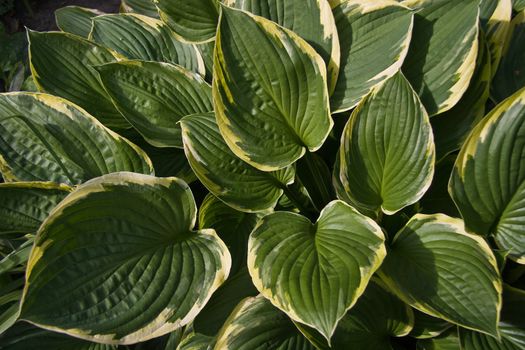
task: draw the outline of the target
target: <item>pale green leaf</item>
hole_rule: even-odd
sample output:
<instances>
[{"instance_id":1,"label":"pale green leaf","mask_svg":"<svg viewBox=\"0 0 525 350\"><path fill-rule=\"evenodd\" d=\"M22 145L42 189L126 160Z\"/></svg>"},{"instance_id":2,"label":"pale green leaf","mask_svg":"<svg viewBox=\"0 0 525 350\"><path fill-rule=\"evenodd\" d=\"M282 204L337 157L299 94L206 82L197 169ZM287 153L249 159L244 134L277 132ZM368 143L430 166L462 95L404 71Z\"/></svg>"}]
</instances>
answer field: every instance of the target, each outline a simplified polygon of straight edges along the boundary
<instances>
[{"instance_id":1,"label":"pale green leaf","mask_svg":"<svg viewBox=\"0 0 525 350\"><path fill-rule=\"evenodd\" d=\"M512 0L512 3L514 11L519 12L525 10L525 0Z\"/></svg>"},{"instance_id":2,"label":"pale green leaf","mask_svg":"<svg viewBox=\"0 0 525 350\"><path fill-rule=\"evenodd\" d=\"M98 10L76 6L67 6L57 9L55 12L55 16L57 27L61 30L73 34L87 38L91 30L92 18L104 14L104 13Z\"/></svg>"}]
</instances>

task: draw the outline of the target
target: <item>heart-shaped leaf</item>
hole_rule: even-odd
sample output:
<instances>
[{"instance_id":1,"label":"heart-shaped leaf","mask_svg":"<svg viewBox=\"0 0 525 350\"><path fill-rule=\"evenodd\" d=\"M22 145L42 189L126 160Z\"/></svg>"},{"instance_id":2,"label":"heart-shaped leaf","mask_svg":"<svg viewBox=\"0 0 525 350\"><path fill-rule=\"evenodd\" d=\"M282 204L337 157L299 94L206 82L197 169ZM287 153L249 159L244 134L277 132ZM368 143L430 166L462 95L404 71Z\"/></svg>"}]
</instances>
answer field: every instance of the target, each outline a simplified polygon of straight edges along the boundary
<instances>
[{"instance_id":1,"label":"heart-shaped leaf","mask_svg":"<svg viewBox=\"0 0 525 350\"><path fill-rule=\"evenodd\" d=\"M276 170L288 166L304 155L307 150L314 151L321 147L333 124L329 111L325 63L313 48L296 34L266 19L252 15L244 11L223 7L216 45L214 69L213 89L216 117L222 135L230 148L237 156L255 167L265 171Z\"/></svg>"},{"instance_id":2,"label":"heart-shaped leaf","mask_svg":"<svg viewBox=\"0 0 525 350\"><path fill-rule=\"evenodd\" d=\"M194 45L181 42L175 38L172 31L165 24L159 20L140 15L132 14L111 14L97 17L93 19L93 24L90 39L113 50L130 59L138 59L148 61L155 61L177 64L194 72L204 75L205 71L204 63L200 54Z\"/></svg>"},{"instance_id":3,"label":"heart-shaped leaf","mask_svg":"<svg viewBox=\"0 0 525 350\"><path fill-rule=\"evenodd\" d=\"M453 107L459 100L467 88L475 68L475 64L478 48L479 6L480 0L410 0L402 2L415 10L413 34L408 53L402 68L404 73L420 97L428 112L431 116L445 111Z\"/></svg>"},{"instance_id":4,"label":"heart-shaped leaf","mask_svg":"<svg viewBox=\"0 0 525 350\"><path fill-rule=\"evenodd\" d=\"M377 1L360 0L338 1L331 1L341 44L341 63L340 72L336 87L331 99L331 108L334 113L350 110L375 86L394 75L401 67L408 51L413 23L413 14L410 9L394 1L385 0Z\"/></svg>"},{"instance_id":5,"label":"heart-shaped leaf","mask_svg":"<svg viewBox=\"0 0 525 350\"><path fill-rule=\"evenodd\" d=\"M289 167L272 172L264 172L253 167L235 156L225 143L218 129L213 113L199 115L194 115L184 118L181 122L185 152L191 166L200 181L217 197L236 209L249 212L266 210L274 207L283 193L283 188L294 181L294 167Z\"/></svg>"},{"instance_id":6,"label":"heart-shaped leaf","mask_svg":"<svg viewBox=\"0 0 525 350\"><path fill-rule=\"evenodd\" d=\"M104 174L121 171L129 171L148 174L153 172L151 162L145 153L133 144L105 127L79 107L61 98L45 94L19 92L15 93L0 94L0 171L6 181L47 181L75 185Z\"/></svg>"},{"instance_id":7,"label":"heart-shaped leaf","mask_svg":"<svg viewBox=\"0 0 525 350\"><path fill-rule=\"evenodd\" d=\"M211 98L211 88L199 74L193 73L179 66L166 63L142 61L122 61L97 67L102 82L113 102L118 109L135 129L151 144L158 147L183 147L180 126L178 122L182 117L197 113L210 112L213 108Z\"/></svg>"},{"instance_id":8,"label":"heart-shaped leaf","mask_svg":"<svg viewBox=\"0 0 525 350\"><path fill-rule=\"evenodd\" d=\"M129 124L115 108L98 80L98 75L93 66L116 61L115 53L102 46L86 40L81 37L67 33L57 32L47 32L41 33L28 30L30 66L33 78L38 90L62 97L80 106L107 126L114 128L130 128Z\"/></svg>"},{"instance_id":9,"label":"heart-shaped leaf","mask_svg":"<svg viewBox=\"0 0 525 350\"><path fill-rule=\"evenodd\" d=\"M479 236L469 234L464 231L463 221L440 214L430 215L417 214L395 236L379 273L383 281L403 300L415 308L430 315L444 319L467 328L474 329L494 336L498 335L497 325L501 306L501 280L496 260L488 244Z\"/></svg>"},{"instance_id":10,"label":"heart-shaped leaf","mask_svg":"<svg viewBox=\"0 0 525 350\"><path fill-rule=\"evenodd\" d=\"M56 24L59 29L66 32L87 38L91 30L92 23L92 19L97 16L103 15L104 13L95 9L91 9L78 6L65 6L55 11Z\"/></svg>"},{"instance_id":11,"label":"heart-shaped leaf","mask_svg":"<svg viewBox=\"0 0 525 350\"><path fill-rule=\"evenodd\" d=\"M391 214L419 200L431 184L434 171L435 150L430 122L427 114L417 95L401 72L397 73L375 89L353 112L345 128L341 143L340 154L341 160L340 177L345 190L356 207L364 211L382 211Z\"/></svg>"},{"instance_id":12,"label":"heart-shaped leaf","mask_svg":"<svg viewBox=\"0 0 525 350\"><path fill-rule=\"evenodd\" d=\"M463 146L457 159L449 184L449 191L463 218L468 229L483 235L494 234L497 244L503 249L510 251L509 257L521 263L525 263L525 102L525 87L493 109L474 129Z\"/></svg>"},{"instance_id":13,"label":"heart-shaped leaf","mask_svg":"<svg viewBox=\"0 0 525 350\"><path fill-rule=\"evenodd\" d=\"M178 178L160 178L130 173L117 173L100 177L84 184L60 203L42 225L37 235L27 268L26 283L21 310L21 318L44 328L103 343L128 344L142 341L168 333L191 322L229 273L231 261L229 251L213 230L192 231L196 218L196 206L189 187Z\"/></svg>"},{"instance_id":14,"label":"heart-shaped leaf","mask_svg":"<svg viewBox=\"0 0 525 350\"><path fill-rule=\"evenodd\" d=\"M276 306L285 312L294 320L315 328L329 341L339 321L354 304L364 290L370 278L381 263L386 253L383 234L380 227L372 220L364 216L342 201L333 201L323 209L318 220L315 224L303 216L287 212L278 212L267 215L260 221L250 237L248 252L248 267L254 283L258 290Z\"/></svg>"}]
</instances>

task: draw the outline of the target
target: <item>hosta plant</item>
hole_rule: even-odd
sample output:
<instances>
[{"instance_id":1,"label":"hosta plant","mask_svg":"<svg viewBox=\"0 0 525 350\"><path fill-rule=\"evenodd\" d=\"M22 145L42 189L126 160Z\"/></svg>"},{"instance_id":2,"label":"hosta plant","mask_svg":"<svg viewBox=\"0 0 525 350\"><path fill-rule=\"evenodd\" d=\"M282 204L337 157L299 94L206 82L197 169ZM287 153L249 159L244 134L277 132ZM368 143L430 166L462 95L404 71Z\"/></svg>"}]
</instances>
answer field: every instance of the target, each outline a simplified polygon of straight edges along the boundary
<instances>
[{"instance_id":1,"label":"hosta plant","mask_svg":"<svg viewBox=\"0 0 525 350\"><path fill-rule=\"evenodd\" d=\"M125 0L118 15L77 7L65 7L56 12L58 32L27 31L29 64L37 92L20 91L0 94L0 243L0 349L290 349L414 349L525 350L525 17L523 1L497 0L225 0Z\"/></svg>"}]
</instances>

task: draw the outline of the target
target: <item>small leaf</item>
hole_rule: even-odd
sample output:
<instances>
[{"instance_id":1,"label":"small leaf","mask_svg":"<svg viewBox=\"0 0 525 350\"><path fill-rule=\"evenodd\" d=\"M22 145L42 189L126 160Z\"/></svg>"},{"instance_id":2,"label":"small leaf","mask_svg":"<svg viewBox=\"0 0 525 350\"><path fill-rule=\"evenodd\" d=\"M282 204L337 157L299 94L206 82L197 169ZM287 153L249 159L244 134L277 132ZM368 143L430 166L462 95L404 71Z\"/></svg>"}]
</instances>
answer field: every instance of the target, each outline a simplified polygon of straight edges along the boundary
<instances>
[{"instance_id":1,"label":"small leaf","mask_svg":"<svg viewBox=\"0 0 525 350\"><path fill-rule=\"evenodd\" d=\"M6 181L49 181L71 185L76 185L101 175L121 171L129 171L148 174L153 172L151 162L145 153L133 144L105 127L79 107L64 99L46 94L18 92L16 93L0 94L0 171Z\"/></svg>"},{"instance_id":2,"label":"small leaf","mask_svg":"<svg viewBox=\"0 0 525 350\"><path fill-rule=\"evenodd\" d=\"M487 243L481 237L465 233L462 220L448 217L442 214L428 215L417 214L397 234L393 240L390 249L380 272L381 279L403 300L418 310L468 328L477 330L498 337L497 326L501 304L501 280L496 260Z\"/></svg>"},{"instance_id":3,"label":"small leaf","mask_svg":"<svg viewBox=\"0 0 525 350\"><path fill-rule=\"evenodd\" d=\"M44 328L103 343L131 344L166 334L191 322L228 275L231 263L230 255L225 245L212 229L196 231L192 229L196 220L196 206L189 187L178 178L162 178L130 173L117 173L100 177L84 184L59 204L42 225L37 235L27 268L26 283L21 310L21 318Z\"/></svg>"},{"instance_id":4,"label":"small leaf","mask_svg":"<svg viewBox=\"0 0 525 350\"><path fill-rule=\"evenodd\" d=\"M290 165L303 156L306 150L314 151L321 147L332 127L333 122L329 114L328 95L326 84L326 69L322 58L301 38L289 30L285 29L266 19L252 15L244 11L223 7L216 45L215 55L213 89L216 117L221 133L231 150L240 158L255 167L265 171L276 170Z\"/></svg>"},{"instance_id":5,"label":"small leaf","mask_svg":"<svg viewBox=\"0 0 525 350\"><path fill-rule=\"evenodd\" d=\"M379 226L372 220L362 215L342 201L333 201L324 208L317 222L313 224L306 218L297 214L286 212L278 212L267 215L260 221L250 237L248 247L248 267L254 283L258 290L276 306L285 312L294 320L317 329L329 341L338 322L355 303L364 290L370 278L381 263L385 255L384 236Z\"/></svg>"},{"instance_id":6,"label":"small leaf","mask_svg":"<svg viewBox=\"0 0 525 350\"><path fill-rule=\"evenodd\" d=\"M510 251L509 257L520 263L525 263L525 121L525 87L495 107L474 129L463 146L457 159L449 184L449 191L463 218L468 229L481 235L494 234L498 247Z\"/></svg>"},{"instance_id":7,"label":"small leaf","mask_svg":"<svg viewBox=\"0 0 525 350\"><path fill-rule=\"evenodd\" d=\"M80 36L86 38L88 37L91 30L92 19L97 16L105 14L99 10L75 6L67 6L57 9L55 12L56 23L58 28L62 31Z\"/></svg>"}]
</instances>

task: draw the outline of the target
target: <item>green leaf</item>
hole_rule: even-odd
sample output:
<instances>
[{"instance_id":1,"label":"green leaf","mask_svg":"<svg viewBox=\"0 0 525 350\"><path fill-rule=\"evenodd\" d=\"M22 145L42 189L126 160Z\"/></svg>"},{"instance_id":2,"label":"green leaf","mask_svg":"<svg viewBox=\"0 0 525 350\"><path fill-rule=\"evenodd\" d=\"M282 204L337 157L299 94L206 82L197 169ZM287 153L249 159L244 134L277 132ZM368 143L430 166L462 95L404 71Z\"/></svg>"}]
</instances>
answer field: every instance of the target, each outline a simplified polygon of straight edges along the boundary
<instances>
[{"instance_id":1,"label":"green leaf","mask_svg":"<svg viewBox=\"0 0 525 350\"><path fill-rule=\"evenodd\" d=\"M4 183L0 184L0 234L7 233L36 233L40 225L50 212L71 190L70 186L56 184L48 182L16 182L12 183Z\"/></svg>"},{"instance_id":2,"label":"green leaf","mask_svg":"<svg viewBox=\"0 0 525 350\"><path fill-rule=\"evenodd\" d=\"M331 108L333 113L343 112L354 108L371 89L398 72L408 51L413 23L413 13L406 7L393 1L376 1L360 0L338 1L331 0L341 46L341 63L340 72L336 87L331 99Z\"/></svg>"},{"instance_id":3,"label":"green leaf","mask_svg":"<svg viewBox=\"0 0 525 350\"><path fill-rule=\"evenodd\" d=\"M523 49L525 45L525 10L514 17L510 24L508 41L498 70L493 80L491 95L498 103L525 86L525 53Z\"/></svg>"},{"instance_id":4,"label":"green leaf","mask_svg":"<svg viewBox=\"0 0 525 350\"><path fill-rule=\"evenodd\" d=\"M208 112L213 110L211 98L211 88L200 75L191 72L179 66L166 63L142 61L121 61L96 67L102 82L117 109L124 115L129 122L145 139L149 143L157 147L183 147L179 120L183 117L191 114Z\"/></svg>"},{"instance_id":5,"label":"green leaf","mask_svg":"<svg viewBox=\"0 0 525 350\"><path fill-rule=\"evenodd\" d=\"M97 17L93 21L93 25L90 37L91 40L114 50L120 54L130 59L137 59L149 61L156 61L177 64L204 76L205 68L202 58L195 45L184 43L177 40L173 33L164 23L159 20L141 15L131 14L111 14Z\"/></svg>"},{"instance_id":6,"label":"green leaf","mask_svg":"<svg viewBox=\"0 0 525 350\"><path fill-rule=\"evenodd\" d=\"M291 212L278 212L267 215L260 221L250 237L248 248L248 267L254 283L258 290L276 306L294 320L317 329L329 341L338 322L355 303L364 290L371 276L380 265L386 253L383 234L380 227L372 220L362 215L342 201L333 201L324 208L317 222L313 224L305 217Z\"/></svg>"},{"instance_id":7,"label":"green leaf","mask_svg":"<svg viewBox=\"0 0 525 350\"><path fill-rule=\"evenodd\" d=\"M468 229L481 235L494 234L498 247L510 251L509 257L521 263L525 263L525 181L525 87L501 103L490 112L474 129L463 146L457 159L449 184L449 191L463 218Z\"/></svg>"},{"instance_id":8,"label":"green leaf","mask_svg":"<svg viewBox=\"0 0 525 350\"><path fill-rule=\"evenodd\" d=\"M75 6L66 6L55 10L55 17L57 26L61 31L77 35L86 38L88 37L91 30L92 19L97 16L105 14L99 10Z\"/></svg>"},{"instance_id":9,"label":"green leaf","mask_svg":"<svg viewBox=\"0 0 525 350\"><path fill-rule=\"evenodd\" d=\"M501 304L501 281L496 260L489 246L481 237L466 233L461 220L440 214L428 215L417 214L394 237L386 258L379 273L382 280L404 301L418 310L468 328L477 330L498 337L497 326Z\"/></svg>"},{"instance_id":10,"label":"green leaf","mask_svg":"<svg viewBox=\"0 0 525 350\"><path fill-rule=\"evenodd\" d=\"M380 280L372 279L368 285L364 293L359 299L356 304L339 322L332 341L332 344L335 349L340 349L351 348L355 349L382 350L393 349L390 341L390 337L399 337L406 336L412 328L414 320L414 316L411 308L399 300L396 296L389 292Z\"/></svg>"},{"instance_id":11,"label":"green leaf","mask_svg":"<svg viewBox=\"0 0 525 350\"><path fill-rule=\"evenodd\" d=\"M334 18L329 4L327 0L266 0L262 1L256 0L229 0L224 3L229 5L252 13L252 14L264 17L296 33L310 44L323 59L327 68L327 75L329 91L333 93L339 72L340 56L341 55L338 34Z\"/></svg>"},{"instance_id":12,"label":"green leaf","mask_svg":"<svg viewBox=\"0 0 525 350\"><path fill-rule=\"evenodd\" d=\"M421 98L430 116L446 111L453 107L459 100L467 89L475 68L475 64L478 48L478 17L480 0L410 0L402 2L415 10L413 34L409 50L403 66L403 72Z\"/></svg>"},{"instance_id":13,"label":"green leaf","mask_svg":"<svg viewBox=\"0 0 525 350\"><path fill-rule=\"evenodd\" d=\"M197 45L196 46L200 53L203 59L206 70L206 74L205 75L206 81L212 82L213 66L213 57L215 45L215 41L210 41L212 42L209 42Z\"/></svg>"},{"instance_id":14,"label":"green leaf","mask_svg":"<svg viewBox=\"0 0 525 350\"><path fill-rule=\"evenodd\" d=\"M180 38L189 42L204 42L211 41L215 37L219 15L219 4L217 0L154 0L159 11L160 17L163 21L169 25L172 29Z\"/></svg>"},{"instance_id":15,"label":"green leaf","mask_svg":"<svg viewBox=\"0 0 525 350\"><path fill-rule=\"evenodd\" d=\"M503 293L503 306L501 314L501 320L499 324L499 328L501 336L501 342L495 339L480 333L464 329L460 329L459 334L461 342L462 350L521 350L525 348L525 320L523 316L525 313L525 291L508 286L504 286Z\"/></svg>"},{"instance_id":16,"label":"green leaf","mask_svg":"<svg viewBox=\"0 0 525 350\"><path fill-rule=\"evenodd\" d=\"M290 167L273 172L264 172L253 167L235 156L228 147L222 138L215 120L213 113L195 115L184 118L181 123L186 156L193 170L201 182L217 197L229 205L238 210L249 212L266 210L274 207L283 193L283 188L294 180L294 168Z\"/></svg>"},{"instance_id":17,"label":"green leaf","mask_svg":"<svg viewBox=\"0 0 525 350\"><path fill-rule=\"evenodd\" d=\"M423 339L432 338L440 335L448 329L452 327L452 324L444 320L439 318L433 317L427 314L414 309L414 326L412 330L409 335L414 338Z\"/></svg>"},{"instance_id":18,"label":"green leaf","mask_svg":"<svg viewBox=\"0 0 525 350\"><path fill-rule=\"evenodd\" d=\"M21 318L44 328L69 334L79 338L114 344L131 344L166 334L191 322L228 275L231 263L230 255L226 247L213 230L192 230L196 220L196 206L189 187L183 181L176 178L162 178L130 173L117 173L100 177L84 184L60 203L42 225L37 235L27 268L25 289L21 310Z\"/></svg>"},{"instance_id":19,"label":"green leaf","mask_svg":"<svg viewBox=\"0 0 525 350\"><path fill-rule=\"evenodd\" d=\"M98 80L98 75L93 66L117 61L115 54L104 47L68 33L56 32L47 32L43 33L28 31L29 44L30 66L34 81L40 91L47 92L64 98L78 105L97 118L106 126L114 128L128 128L129 124L115 108Z\"/></svg>"},{"instance_id":20,"label":"green leaf","mask_svg":"<svg viewBox=\"0 0 525 350\"><path fill-rule=\"evenodd\" d=\"M340 155L341 159L340 178L345 190L357 208L366 211L382 211L388 214L392 214L420 199L431 184L434 171L435 152L431 127L428 116L418 97L402 73L397 73L371 92L353 112L345 128L341 142Z\"/></svg>"},{"instance_id":21,"label":"green leaf","mask_svg":"<svg viewBox=\"0 0 525 350\"><path fill-rule=\"evenodd\" d=\"M525 10L525 0L512 0L513 6L513 10L517 12L519 12Z\"/></svg>"},{"instance_id":22,"label":"green leaf","mask_svg":"<svg viewBox=\"0 0 525 350\"><path fill-rule=\"evenodd\" d=\"M25 266L28 260L29 256L33 243L33 237L24 242L10 253L3 258L0 262L0 274L9 273L14 271L12 270L19 266Z\"/></svg>"},{"instance_id":23,"label":"green leaf","mask_svg":"<svg viewBox=\"0 0 525 350\"><path fill-rule=\"evenodd\" d=\"M207 350L211 349L211 345L213 344L213 338L202 334L196 333L190 333L183 339L177 347L176 350Z\"/></svg>"},{"instance_id":24,"label":"green leaf","mask_svg":"<svg viewBox=\"0 0 525 350\"><path fill-rule=\"evenodd\" d=\"M151 162L145 153L133 144L105 127L79 107L61 98L45 94L20 92L14 93L0 94L0 171L6 181L49 181L71 185L75 185L104 174L121 171L129 171L148 174L153 172Z\"/></svg>"},{"instance_id":25,"label":"green leaf","mask_svg":"<svg viewBox=\"0 0 525 350\"><path fill-rule=\"evenodd\" d=\"M462 350L459 340L458 335L458 331L455 326L454 328L447 332L435 338L426 339L420 340L417 343L416 350ZM479 348L479 350L489 350L484 348Z\"/></svg>"},{"instance_id":26,"label":"green leaf","mask_svg":"<svg viewBox=\"0 0 525 350\"><path fill-rule=\"evenodd\" d=\"M322 58L302 39L296 34L266 19L252 15L244 11L223 7L216 45L215 55L213 89L216 116L220 130L227 144L237 156L255 167L265 171L276 170L288 166L303 156L307 149L313 152L320 148L332 128L333 122L329 114L328 95L326 84L326 69Z\"/></svg>"},{"instance_id":27,"label":"green leaf","mask_svg":"<svg viewBox=\"0 0 525 350\"><path fill-rule=\"evenodd\" d=\"M214 350L242 350L265 349L310 350L316 349L297 329L289 318L283 313L277 309L268 301L260 295L253 298L248 298L241 302L238 306L232 313L226 322L218 335Z\"/></svg>"},{"instance_id":28,"label":"green leaf","mask_svg":"<svg viewBox=\"0 0 525 350\"><path fill-rule=\"evenodd\" d=\"M159 16L158 12L153 0L121 0L121 12L131 13L135 13L144 15L155 18L158 18Z\"/></svg>"}]
</instances>

